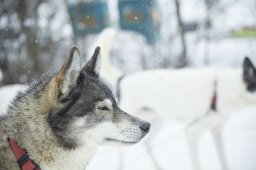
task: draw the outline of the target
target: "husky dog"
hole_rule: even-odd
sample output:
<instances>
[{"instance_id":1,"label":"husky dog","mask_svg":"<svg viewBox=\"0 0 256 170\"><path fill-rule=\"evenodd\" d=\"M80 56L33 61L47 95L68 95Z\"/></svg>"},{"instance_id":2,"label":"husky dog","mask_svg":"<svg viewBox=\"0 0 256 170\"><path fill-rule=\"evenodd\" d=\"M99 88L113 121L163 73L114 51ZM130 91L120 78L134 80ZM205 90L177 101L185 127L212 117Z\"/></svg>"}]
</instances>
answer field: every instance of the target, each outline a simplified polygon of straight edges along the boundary
<instances>
[{"instance_id":1,"label":"husky dog","mask_svg":"<svg viewBox=\"0 0 256 170\"><path fill-rule=\"evenodd\" d=\"M1 117L0 140L0 170L16 170L20 169L17 163L14 155L8 143L9 138L15 139L20 147L25 149L29 158L39 165L42 170L68 170L72 169L79 170L84 170L89 161L95 152L98 145L110 143L111 144L134 144L140 141L149 131L150 127L149 123L132 116L123 111L118 107L110 89L99 79L100 59L100 48L98 47L89 61L82 67L81 59L77 48L73 47L70 51L70 55L60 70L56 73L45 74L33 83L25 92L19 93L8 110L8 113Z\"/></svg>"}]
</instances>

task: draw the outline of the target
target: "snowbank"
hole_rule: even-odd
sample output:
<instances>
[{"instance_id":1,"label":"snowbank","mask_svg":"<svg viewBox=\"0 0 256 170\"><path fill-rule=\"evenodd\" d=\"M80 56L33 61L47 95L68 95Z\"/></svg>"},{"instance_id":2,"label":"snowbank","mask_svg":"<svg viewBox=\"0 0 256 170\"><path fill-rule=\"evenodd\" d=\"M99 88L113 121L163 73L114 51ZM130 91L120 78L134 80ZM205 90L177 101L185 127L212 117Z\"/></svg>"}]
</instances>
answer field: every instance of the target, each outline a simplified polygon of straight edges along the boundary
<instances>
[{"instance_id":1,"label":"snowbank","mask_svg":"<svg viewBox=\"0 0 256 170\"><path fill-rule=\"evenodd\" d=\"M16 84L15 85L11 85L5 86L0 88L0 115L1 115L5 114L8 107L13 98L16 96L19 91L22 91L26 89L27 87L26 85Z\"/></svg>"},{"instance_id":2,"label":"snowbank","mask_svg":"<svg viewBox=\"0 0 256 170\"><path fill-rule=\"evenodd\" d=\"M255 170L256 168L255 160L256 154L256 145L255 147L256 139L256 106L249 107L234 113L224 129L223 132L226 148L228 164L231 170ZM153 145L153 152L158 162L163 170L168 170L172 169L179 170L192 170L192 166L189 157L189 152L184 133L185 132L177 133L185 125L166 121L164 123L164 127L155 139ZM144 147L142 143L140 143L133 146L127 147L122 147L122 150L115 147L101 147L89 166L88 169L93 170L103 169L120 170L119 161L123 158L123 170L140 170L142 169L153 170L157 169L153 165L153 163ZM221 170L213 141L210 132L206 130L200 141L200 152L201 164L204 170ZM124 157L120 157L120 152L124 153Z\"/></svg>"}]
</instances>

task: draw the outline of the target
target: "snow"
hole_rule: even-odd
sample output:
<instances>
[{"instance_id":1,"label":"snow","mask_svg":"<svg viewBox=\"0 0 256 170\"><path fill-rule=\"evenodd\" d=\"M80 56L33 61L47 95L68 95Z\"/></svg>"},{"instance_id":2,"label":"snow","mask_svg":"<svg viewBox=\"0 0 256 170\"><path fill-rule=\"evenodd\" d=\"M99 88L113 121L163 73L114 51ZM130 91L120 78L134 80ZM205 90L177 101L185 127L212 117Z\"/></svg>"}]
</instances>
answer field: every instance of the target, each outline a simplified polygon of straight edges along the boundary
<instances>
[{"instance_id":1,"label":"snow","mask_svg":"<svg viewBox=\"0 0 256 170\"><path fill-rule=\"evenodd\" d=\"M226 140L227 154L228 160L230 164L230 168L233 170L242 170L240 169L249 170L255 170L256 168L255 160L256 154L256 149L255 145L256 139L256 123L255 118L256 114L256 108L254 107L250 107L238 112L231 119L228 123L224 132Z\"/></svg>"},{"instance_id":2,"label":"snow","mask_svg":"<svg viewBox=\"0 0 256 170\"><path fill-rule=\"evenodd\" d=\"M213 19L213 23L214 29L219 31L220 32L225 32L246 25L255 25L255 13L254 15L255 7L255 1L248 0L238 1L223 0L218 2L213 6L214 10L212 10L211 14ZM197 21L201 22L205 19L206 15L206 8L204 2L205 1L193 0L181 0L182 16L185 22ZM160 0L160 4L164 2L164 0ZM162 8L166 8L167 7L162 6Z\"/></svg>"},{"instance_id":3,"label":"snow","mask_svg":"<svg viewBox=\"0 0 256 170\"><path fill-rule=\"evenodd\" d=\"M26 85L16 84L15 85L11 85L5 86L0 88L0 115L1 115L5 114L8 107L10 103L19 91L22 91L26 89L27 87Z\"/></svg>"},{"instance_id":4,"label":"snow","mask_svg":"<svg viewBox=\"0 0 256 170\"><path fill-rule=\"evenodd\" d=\"M143 56L146 56L148 60L152 59L153 57L149 56L153 53L152 52L150 48L146 42L146 40L142 35L135 32L129 31L123 31L117 30L117 34L115 35L113 43L112 42L110 57L111 55L111 63L116 67L121 70L125 73L127 73L131 74L131 73L139 70L143 70L143 61L145 65L146 63L142 59ZM122 46L119 45L122 44Z\"/></svg>"},{"instance_id":5,"label":"snow","mask_svg":"<svg viewBox=\"0 0 256 170\"><path fill-rule=\"evenodd\" d=\"M256 113L256 106L252 106L233 113L231 118L224 129L223 134L226 147L226 151L229 165L231 170L255 170L256 166L255 162L256 150L255 141L256 143ZM164 126L156 137L152 148L156 158L162 169L167 170L173 169L178 170L192 170L191 162L189 158L189 150L185 139L184 131L179 131L185 125L177 123L165 121ZM155 169L142 142L133 146L121 148L112 147L101 147L93 159L88 168L88 169L93 170L104 169L119 170L120 152L124 152L124 162L123 166L125 170L139 170L144 169L151 170L155 170ZM200 141L200 155L201 165L204 170L221 170L219 162L210 131L205 130L205 132Z\"/></svg>"},{"instance_id":6,"label":"snow","mask_svg":"<svg viewBox=\"0 0 256 170\"><path fill-rule=\"evenodd\" d=\"M241 68L243 59L247 56L249 56L256 64L256 56L255 58L256 50L256 40L254 39L242 39L227 38L223 39L210 41L208 49L209 51L209 61L210 65L225 66L232 67ZM192 65L196 67L203 66L206 64L204 62L206 57L205 50L206 46L205 41L201 41L195 45L190 46L189 51L189 57L191 62L192 60ZM190 42L192 45L192 40Z\"/></svg>"},{"instance_id":7,"label":"snow","mask_svg":"<svg viewBox=\"0 0 256 170\"><path fill-rule=\"evenodd\" d=\"M186 38L188 46L188 56L190 61L192 62L191 65L196 67L205 65L205 59L209 57L209 65L213 65L233 67L241 67L242 60L245 56L249 56L251 58L256 62L256 42L255 38L244 38L238 39L230 37L230 32L247 26L255 26L255 19L256 1L247 0L239 1L222 0L217 2L214 6L211 12L212 20L212 26L210 34L211 39L209 44L207 48L207 43L203 37L204 30L199 30L203 28L200 28L195 32L187 34ZM185 22L190 22L195 21L199 23L202 23L206 16L206 10L205 6L204 1L192 0L181 0L181 6L182 16ZM164 24L166 30L171 30L170 26ZM163 11L167 10L163 4ZM164 2L164 0L160 0L160 4ZM168 35L168 32L164 33Z\"/></svg>"}]
</instances>

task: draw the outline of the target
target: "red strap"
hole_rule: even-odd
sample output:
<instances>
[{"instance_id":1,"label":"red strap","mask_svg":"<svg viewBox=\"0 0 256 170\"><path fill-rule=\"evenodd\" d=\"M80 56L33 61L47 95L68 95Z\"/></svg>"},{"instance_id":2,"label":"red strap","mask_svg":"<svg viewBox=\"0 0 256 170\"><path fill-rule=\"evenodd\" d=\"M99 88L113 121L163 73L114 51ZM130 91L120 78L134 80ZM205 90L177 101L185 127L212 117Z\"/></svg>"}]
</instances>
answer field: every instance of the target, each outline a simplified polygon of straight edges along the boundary
<instances>
[{"instance_id":1,"label":"red strap","mask_svg":"<svg viewBox=\"0 0 256 170\"><path fill-rule=\"evenodd\" d=\"M217 91L217 81L215 80L214 84L214 88L213 95L211 99L211 110L216 111L217 111L217 102L218 98Z\"/></svg>"},{"instance_id":2,"label":"red strap","mask_svg":"<svg viewBox=\"0 0 256 170\"><path fill-rule=\"evenodd\" d=\"M218 110L217 109L217 105L216 107L217 103L217 94L215 93L212 98L211 103L211 109L214 111Z\"/></svg>"},{"instance_id":3,"label":"red strap","mask_svg":"<svg viewBox=\"0 0 256 170\"><path fill-rule=\"evenodd\" d=\"M17 142L14 138L11 138L7 141L9 141L9 144L11 149L14 154L17 161L21 169L22 170L40 170L40 169L36 163L32 160L29 157L26 153L26 151L19 146Z\"/></svg>"}]
</instances>

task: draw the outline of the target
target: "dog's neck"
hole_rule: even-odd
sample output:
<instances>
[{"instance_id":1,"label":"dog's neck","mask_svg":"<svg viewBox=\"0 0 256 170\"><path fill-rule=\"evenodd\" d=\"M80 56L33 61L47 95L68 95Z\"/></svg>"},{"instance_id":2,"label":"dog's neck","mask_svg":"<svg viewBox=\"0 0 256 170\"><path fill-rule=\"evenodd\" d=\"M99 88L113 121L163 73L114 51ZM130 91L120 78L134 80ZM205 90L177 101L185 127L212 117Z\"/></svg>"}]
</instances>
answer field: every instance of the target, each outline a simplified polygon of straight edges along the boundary
<instances>
[{"instance_id":1,"label":"dog's neck","mask_svg":"<svg viewBox=\"0 0 256 170\"><path fill-rule=\"evenodd\" d=\"M16 114L9 117L5 122L6 132L8 137L14 137L22 148L26 149L31 159L38 163L42 169L52 170L56 170L60 169L63 170L78 169L84 170L89 161L96 151L97 145L90 143L86 145L77 147L72 149L70 148L66 148L59 140L47 123L45 115L36 113L29 115L19 112L18 114L16 111Z\"/></svg>"},{"instance_id":2,"label":"dog's neck","mask_svg":"<svg viewBox=\"0 0 256 170\"><path fill-rule=\"evenodd\" d=\"M67 148L60 138L56 136L54 132L51 128L47 120L52 109L59 107L50 99L55 96L50 91L42 94L32 94L28 92L25 96L21 94L14 100L13 105L9 108L8 113L4 119L3 124L4 130L7 137L13 137L17 140L18 144L28 152L29 157L39 164L42 169L51 170L56 170L60 169L63 170L78 169L84 170L89 161L95 152L97 147L98 146L92 143L86 142L86 145L80 146L73 148ZM37 87L36 85L35 89L40 89L45 87ZM29 102L27 102L27 98L30 98Z\"/></svg>"}]
</instances>

